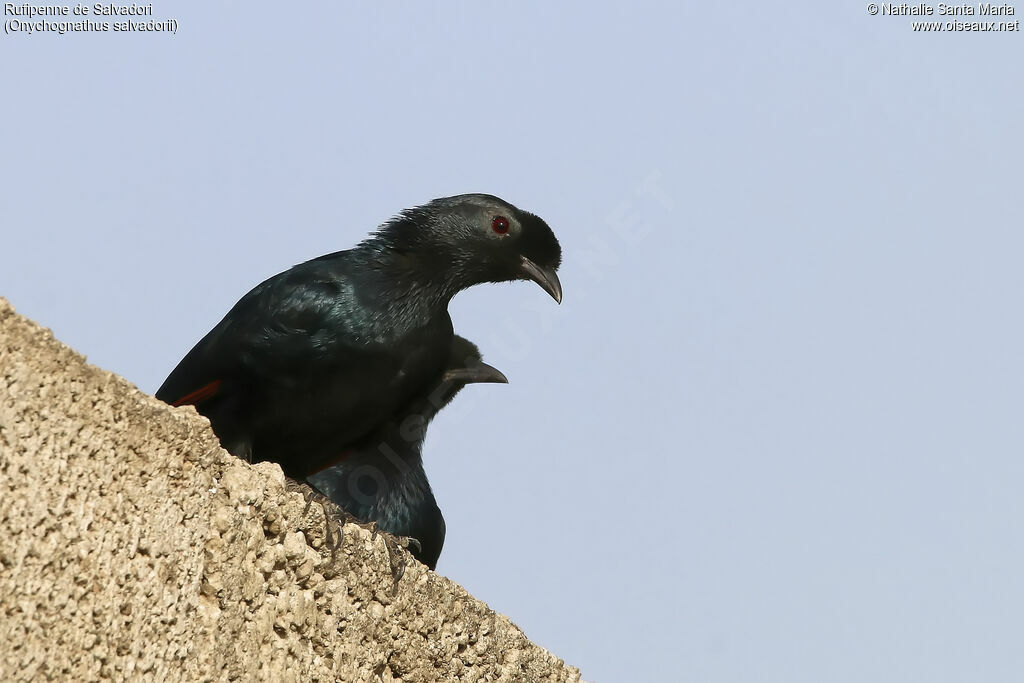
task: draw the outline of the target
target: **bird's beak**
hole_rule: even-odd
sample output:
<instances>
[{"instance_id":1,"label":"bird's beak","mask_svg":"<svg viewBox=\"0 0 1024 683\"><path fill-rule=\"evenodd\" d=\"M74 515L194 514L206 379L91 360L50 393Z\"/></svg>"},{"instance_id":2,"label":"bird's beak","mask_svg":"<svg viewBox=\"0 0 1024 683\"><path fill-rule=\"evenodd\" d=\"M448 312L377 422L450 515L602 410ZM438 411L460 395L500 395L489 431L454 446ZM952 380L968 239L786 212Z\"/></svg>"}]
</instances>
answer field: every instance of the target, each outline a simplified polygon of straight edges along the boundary
<instances>
[{"instance_id":1,"label":"bird's beak","mask_svg":"<svg viewBox=\"0 0 1024 683\"><path fill-rule=\"evenodd\" d=\"M503 373L494 367L482 362L478 362L468 367L450 369L445 372L443 378L445 382L455 382L467 384L478 383L508 383L507 379Z\"/></svg>"},{"instance_id":2,"label":"bird's beak","mask_svg":"<svg viewBox=\"0 0 1024 683\"><path fill-rule=\"evenodd\" d=\"M562 298L562 288L558 277L554 269L543 268L524 256L521 259L521 271L526 278L535 282L554 298L557 303L560 303Z\"/></svg>"}]
</instances>

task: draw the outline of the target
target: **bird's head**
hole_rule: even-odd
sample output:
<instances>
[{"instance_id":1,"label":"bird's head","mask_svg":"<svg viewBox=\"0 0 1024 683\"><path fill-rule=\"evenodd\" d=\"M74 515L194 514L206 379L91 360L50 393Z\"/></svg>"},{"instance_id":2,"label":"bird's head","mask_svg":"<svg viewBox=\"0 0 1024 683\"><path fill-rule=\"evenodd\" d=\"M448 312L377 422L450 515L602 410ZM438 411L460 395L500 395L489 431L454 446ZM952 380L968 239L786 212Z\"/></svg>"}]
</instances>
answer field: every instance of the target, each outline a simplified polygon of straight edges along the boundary
<instances>
[{"instance_id":1,"label":"bird's head","mask_svg":"<svg viewBox=\"0 0 1024 683\"><path fill-rule=\"evenodd\" d=\"M408 257L427 272L444 272L456 290L485 282L500 282L518 280L533 280L557 301L561 302L562 292L557 270L561 262L561 246L544 220L495 196L486 194L465 194L436 199L426 204L404 212L381 228L375 238L378 242L384 240L387 247Z\"/></svg>"},{"instance_id":2,"label":"bird's head","mask_svg":"<svg viewBox=\"0 0 1024 683\"><path fill-rule=\"evenodd\" d=\"M483 362L478 347L465 338L454 335L443 373L427 390L412 401L397 421L400 437L409 443L422 443L425 437L427 427L434 417L455 398L458 393L468 384L483 383L508 383L507 379L501 371Z\"/></svg>"},{"instance_id":3,"label":"bird's head","mask_svg":"<svg viewBox=\"0 0 1024 683\"><path fill-rule=\"evenodd\" d=\"M469 384L482 383L508 383L507 379L501 371L483 362L481 354L477 346L463 337L456 335L453 338L444 372L430 392L428 398L428 407L424 412L431 417L452 401L459 391Z\"/></svg>"}]
</instances>

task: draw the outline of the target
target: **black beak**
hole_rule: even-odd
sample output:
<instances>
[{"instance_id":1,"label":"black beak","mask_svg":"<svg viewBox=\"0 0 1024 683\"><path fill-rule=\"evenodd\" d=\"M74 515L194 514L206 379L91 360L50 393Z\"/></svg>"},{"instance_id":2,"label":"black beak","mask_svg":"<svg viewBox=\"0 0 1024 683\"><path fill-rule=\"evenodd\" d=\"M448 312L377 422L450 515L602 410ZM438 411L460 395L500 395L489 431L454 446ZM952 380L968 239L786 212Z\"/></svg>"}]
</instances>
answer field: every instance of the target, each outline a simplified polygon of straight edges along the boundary
<instances>
[{"instance_id":1,"label":"black beak","mask_svg":"<svg viewBox=\"0 0 1024 683\"><path fill-rule=\"evenodd\" d=\"M467 367L450 369L445 372L443 378L444 382L454 382L467 384L478 383L508 383L507 379L503 373L494 367L482 362L477 362Z\"/></svg>"},{"instance_id":2,"label":"black beak","mask_svg":"<svg viewBox=\"0 0 1024 683\"><path fill-rule=\"evenodd\" d=\"M526 278L535 282L543 288L559 304L562 299L562 290L560 282L554 269L543 268L524 256L521 259L521 271Z\"/></svg>"}]
</instances>

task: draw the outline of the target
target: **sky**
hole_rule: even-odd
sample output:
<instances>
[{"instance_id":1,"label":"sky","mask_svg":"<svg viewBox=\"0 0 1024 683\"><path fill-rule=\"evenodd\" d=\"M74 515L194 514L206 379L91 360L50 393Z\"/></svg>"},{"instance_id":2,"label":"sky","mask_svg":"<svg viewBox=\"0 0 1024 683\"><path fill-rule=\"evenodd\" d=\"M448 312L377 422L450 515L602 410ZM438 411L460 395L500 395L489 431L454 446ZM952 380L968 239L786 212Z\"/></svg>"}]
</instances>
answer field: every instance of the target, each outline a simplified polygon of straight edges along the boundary
<instances>
[{"instance_id":1,"label":"sky","mask_svg":"<svg viewBox=\"0 0 1024 683\"><path fill-rule=\"evenodd\" d=\"M378 2L153 2L154 20L177 19L177 33L8 33L0 38L3 150L0 156L0 295L90 359L150 392L247 289L296 263L351 246L396 212L437 196L489 192L545 217L563 244L561 306L532 283L478 286L457 296L450 308L456 331L474 341L511 384L470 386L433 423L424 449L427 471L448 525L439 570L512 619L529 637L599 681L1017 681L1024 666L1024 424L1022 166L1022 33L914 32L909 16L870 15L864 2L790 3Z\"/></svg>"}]
</instances>

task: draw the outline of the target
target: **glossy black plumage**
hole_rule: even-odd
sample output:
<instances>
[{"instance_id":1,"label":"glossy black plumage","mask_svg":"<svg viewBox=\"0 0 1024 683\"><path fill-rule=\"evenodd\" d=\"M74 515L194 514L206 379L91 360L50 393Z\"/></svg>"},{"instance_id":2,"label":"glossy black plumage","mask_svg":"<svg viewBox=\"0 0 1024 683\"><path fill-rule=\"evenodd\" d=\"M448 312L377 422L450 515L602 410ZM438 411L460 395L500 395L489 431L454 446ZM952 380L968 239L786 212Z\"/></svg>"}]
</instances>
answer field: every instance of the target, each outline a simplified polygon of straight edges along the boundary
<instances>
[{"instance_id":1,"label":"glossy black plumage","mask_svg":"<svg viewBox=\"0 0 1024 683\"><path fill-rule=\"evenodd\" d=\"M479 351L473 343L455 335L444 374L441 380L413 399L408 406L349 452L342 462L307 478L307 482L362 522L376 522L379 528L394 535L415 538L420 544L409 548L415 557L433 570L436 566L445 539L445 523L430 486L422 463L422 448L428 423L467 383L507 381L499 371L481 362Z\"/></svg>"},{"instance_id":2,"label":"glossy black plumage","mask_svg":"<svg viewBox=\"0 0 1024 683\"><path fill-rule=\"evenodd\" d=\"M458 291L480 283L532 278L558 301L562 294L556 273L562 254L556 238L543 220L490 195L474 194L438 199L399 215L353 249L329 254L298 265L263 282L245 295L172 371L156 395L170 404L194 403L198 411L207 416L225 448L252 461L277 461L289 476L300 479L334 462L340 454L381 426L418 395L439 381L452 346L453 330L446 306Z\"/></svg>"}]
</instances>

